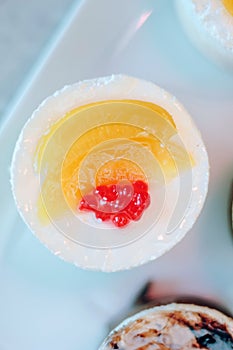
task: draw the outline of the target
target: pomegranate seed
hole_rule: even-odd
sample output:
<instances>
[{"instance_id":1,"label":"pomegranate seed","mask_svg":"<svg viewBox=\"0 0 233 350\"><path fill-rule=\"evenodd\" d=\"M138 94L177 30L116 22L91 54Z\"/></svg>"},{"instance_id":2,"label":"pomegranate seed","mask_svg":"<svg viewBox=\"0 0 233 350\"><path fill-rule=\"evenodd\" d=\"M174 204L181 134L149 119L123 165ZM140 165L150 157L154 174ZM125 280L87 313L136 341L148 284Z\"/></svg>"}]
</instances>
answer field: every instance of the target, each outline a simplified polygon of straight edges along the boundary
<instances>
[{"instance_id":1,"label":"pomegranate seed","mask_svg":"<svg viewBox=\"0 0 233 350\"><path fill-rule=\"evenodd\" d=\"M97 219L104 221L111 220L115 226L120 228L126 226L131 220L138 221L142 216L144 211L150 204L150 196L148 192L148 186L145 182L138 180L132 184L125 181L120 183L107 186L105 185L97 186L96 189L82 198L79 204L79 209L93 211Z\"/></svg>"},{"instance_id":2,"label":"pomegranate seed","mask_svg":"<svg viewBox=\"0 0 233 350\"><path fill-rule=\"evenodd\" d=\"M145 203L144 193L135 193L133 197L132 201L136 208L137 207L143 207L144 201Z\"/></svg>"},{"instance_id":3,"label":"pomegranate seed","mask_svg":"<svg viewBox=\"0 0 233 350\"><path fill-rule=\"evenodd\" d=\"M95 215L97 219L101 219L102 221L106 221L110 219L111 217L110 213L103 212L99 211L95 211Z\"/></svg>"},{"instance_id":4,"label":"pomegranate seed","mask_svg":"<svg viewBox=\"0 0 233 350\"><path fill-rule=\"evenodd\" d=\"M87 204L84 198L82 199L81 200L79 204L79 209L81 210L90 209L89 204L88 206L88 202Z\"/></svg>"},{"instance_id":5,"label":"pomegranate seed","mask_svg":"<svg viewBox=\"0 0 233 350\"><path fill-rule=\"evenodd\" d=\"M150 197L149 193L145 192L143 193L135 193L132 201L133 202L135 206L139 207L140 206L144 208L145 210L150 204Z\"/></svg>"},{"instance_id":6,"label":"pomegranate seed","mask_svg":"<svg viewBox=\"0 0 233 350\"><path fill-rule=\"evenodd\" d=\"M131 218L133 221L137 221L141 219L142 216L144 211L141 209L139 209L139 210L132 214Z\"/></svg>"},{"instance_id":7,"label":"pomegranate seed","mask_svg":"<svg viewBox=\"0 0 233 350\"><path fill-rule=\"evenodd\" d=\"M130 198L131 199L134 192L133 186L129 183L120 183L116 185L116 189L120 197Z\"/></svg>"},{"instance_id":8,"label":"pomegranate seed","mask_svg":"<svg viewBox=\"0 0 233 350\"><path fill-rule=\"evenodd\" d=\"M82 210L86 210L84 209L91 210L97 210L98 206L98 202L96 198L93 194L86 194L81 200L79 205L79 209Z\"/></svg>"},{"instance_id":9,"label":"pomegranate seed","mask_svg":"<svg viewBox=\"0 0 233 350\"><path fill-rule=\"evenodd\" d=\"M136 221L140 219L144 210L144 208L140 206L136 206L132 201L126 209L127 214L129 215L130 219Z\"/></svg>"},{"instance_id":10,"label":"pomegranate seed","mask_svg":"<svg viewBox=\"0 0 233 350\"><path fill-rule=\"evenodd\" d=\"M113 216L112 221L114 225L120 228L121 228L127 225L130 221L129 217L126 213L122 212L120 213L119 213Z\"/></svg>"},{"instance_id":11,"label":"pomegranate seed","mask_svg":"<svg viewBox=\"0 0 233 350\"><path fill-rule=\"evenodd\" d=\"M144 182L140 180L137 181L133 183L134 191L137 193L143 193L148 191L148 185Z\"/></svg>"},{"instance_id":12,"label":"pomegranate seed","mask_svg":"<svg viewBox=\"0 0 233 350\"><path fill-rule=\"evenodd\" d=\"M94 192L94 194L99 195L102 197L100 198L107 200L107 194L108 190L107 186L103 185L99 186L97 186Z\"/></svg>"},{"instance_id":13,"label":"pomegranate seed","mask_svg":"<svg viewBox=\"0 0 233 350\"><path fill-rule=\"evenodd\" d=\"M94 193L101 196L101 198L109 202L117 200L118 194L117 190L116 185L112 185L108 186L103 185L101 186L97 186L96 191L95 189Z\"/></svg>"},{"instance_id":14,"label":"pomegranate seed","mask_svg":"<svg viewBox=\"0 0 233 350\"><path fill-rule=\"evenodd\" d=\"M115 201L117 199L118 195L118 194L117 190L116 185L111 185L108 187L107 196L107 200L110 201Z\"/></svg>"},{"instance_id":15,"label":"pomegranate seed","mask_svg":"<svg viewBox=\"0 0 233 350\"><path fill-rule=\"evenodd\" d=\"M116 203L118 211L123 211L128 205L131 201L133 197L134 192L133 187L130 183L120 183L116 185L116 188L118 193L118 197Z\"/></svg>"}]
</instances>

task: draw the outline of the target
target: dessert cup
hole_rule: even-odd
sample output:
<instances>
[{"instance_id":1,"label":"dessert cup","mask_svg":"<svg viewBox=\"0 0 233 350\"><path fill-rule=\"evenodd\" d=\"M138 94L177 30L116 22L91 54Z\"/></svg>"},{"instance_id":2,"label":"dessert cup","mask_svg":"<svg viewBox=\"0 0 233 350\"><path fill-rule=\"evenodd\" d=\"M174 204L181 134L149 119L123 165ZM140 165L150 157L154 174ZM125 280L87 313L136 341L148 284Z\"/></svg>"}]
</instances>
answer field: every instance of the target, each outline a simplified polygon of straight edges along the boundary
<instances>
[{"instance_id":1,"label":"dessert cup","mask_svg":"<svg viewBox=\"0 0 233 350\"><path fill-rule=\"evenodd\" d=\"M30 229L55 255L80 267L93 270L114 271L132 268L159 257L179 242L192 227L201 211L206 197L208 187L209 169L207 153L199 132L189 114L176 98L153 83L122 75L112 76L84 81L64 88L45 100L33 114L24 127L17 142L12 160L11 175L12 190L19 213ZM127 227L120 229L103 220L96 218L93 212L80 211L80 199L91 192L96 185L96 178L107 181L113 177L111 170L120 174L119 167L112 166L116 160L120 162L127 162L125 169L133 169L123 180L138 179L137 171L143 176L149 187L150 204L140 219L132 220Z\"/></svg>"},{"instance_id":2,"label":"dessert cup","mask_svg":"<svg viewBox=\"0 0 233 350\"><path fill-rule=\"evenodd\" d=\"M212 308L191 304L172 303L166 305L158 306L140 312L124 321L111 332L100 347L99 350L121 349L121 350L152 349L202 349L233 349L233 319L218 311Z\"/></svg>"}]
</instances>

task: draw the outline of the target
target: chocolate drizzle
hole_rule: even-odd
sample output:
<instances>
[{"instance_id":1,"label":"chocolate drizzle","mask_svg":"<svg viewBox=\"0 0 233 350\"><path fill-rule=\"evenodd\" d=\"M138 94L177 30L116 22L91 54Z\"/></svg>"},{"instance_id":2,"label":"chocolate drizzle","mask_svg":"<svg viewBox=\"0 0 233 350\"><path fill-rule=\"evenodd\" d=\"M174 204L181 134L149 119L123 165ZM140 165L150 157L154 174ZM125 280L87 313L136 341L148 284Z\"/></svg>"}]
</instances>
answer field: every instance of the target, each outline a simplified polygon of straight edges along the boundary
<instances>
[{"instance_id":1,"label":"chocolate drizzle","mask_svg":"<svg viewBox=\"0 0 233 350\"><path fill-rule=\"evenodd\" d=\"M164 329L158 330L151 325L148 329L143 331L143 323L145 326L147 319L139 319L135 321L134 326L137 331L134 335L134 338L148 339L149 343L146 344L140 347L135 347L136 350L152 349L154 344L157 349L177 349L177 344L173 346L173 343L167 342L164 337L163 332L167 333L168 329L172 329L174 326L178 325L189 330L193 336L192 345L187 346L187 350L189 349L222 350L233 350L233 337L228 330L226 325L219 322L204 313L194 312L194 317L187 317L186 313L181 311L174 311L170 312L166 312L165 315L168 321ZM121 332L116 332L112 337L112 339L109 345L111 349L127 350L127 346L121 346ZM131 333L131 327L130 325L124 329L125 334Z\"/></svg>"},{"instance_id":2,"label":"chocolate drizzle","mask_svg":"<svg viewBox=\"0 0 233 350\"><path fill-rule=\"evenodd\" d=\"M233 349L233 339L232 337L227 330L226 326L217 322L218 321L213 321L209 319L201 314L199 314L199 316L201 320L201 324L198 329L192 329L190 328L194 335L200 347L206 347L207 349L214 350L224 350Z\"/></svg>"},{"instance_id":3,"label":"chocolate drizzle","mask_svg":"<svg viewBox=\"0 0 233 350\"><path fill-rule=\"evenodd\" d=\"M181 312L175 312L169 314L169 318L180 324L189 328L193 334L196 339L197 343L201 349L216 350L229 350L233 349L233 338L227 329L226 325L221 324L217 321L212 319L206 315L198 313L200 320L198 323L194 323L189 320L185 319Z\"/></svg>"}]
</instances>

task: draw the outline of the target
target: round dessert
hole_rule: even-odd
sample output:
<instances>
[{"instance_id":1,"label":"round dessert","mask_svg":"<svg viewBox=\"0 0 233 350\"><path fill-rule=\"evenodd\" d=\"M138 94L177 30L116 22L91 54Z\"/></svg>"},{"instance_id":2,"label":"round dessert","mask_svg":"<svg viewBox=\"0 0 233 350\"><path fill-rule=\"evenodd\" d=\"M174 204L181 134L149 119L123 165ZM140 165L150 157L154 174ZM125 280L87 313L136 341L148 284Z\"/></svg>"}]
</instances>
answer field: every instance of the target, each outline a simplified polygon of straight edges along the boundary
<instances>
[{"instance_id":1,"label":"round dessert","mask_svg":"<svg viewBox=\"0 0 233 350\"><path fill-rule=\"evenodd\" d=\"M208 161L207 154L199 133L189 115L175 98L157 86L149 82L121 75L116 75L82 82L66 87L45 100L33 114L24 127L17 142L12 160L11 175L12 189L17 207L21 215L31 230L49 249L62 258L84 268L111 271L133 267L158 257L176 244L192 226L201 210L206 196L208 183Z\"/></svg>"},{"instance_id":2,"label":"round dessert","mask_svg":"<svg viewBox=\"0 0 233 350\"><path fill-rule=\"evenodd\" d=\"M100 350L120 349L121 350L137 350L156 349L160 350L185 349L205 349L216 350L223 349L227 350L233 349L233 319L214 309L190 304L173 304L160 306L140 312L132 317L127 319L114 330L110 334L99 349Z\"/></svg>"},{"instance_id":3,"label":"round dessert","mask_svg":"<svg viewBox=\"0 0 233 350\"><path fill-rule=\"evenodd\" d=\"M176 5L179 17L187 35L189 36L194 45L208 57L212 59L217 63L230 70L233 71L233 0L176 0Z\"/></svg>"}]
</instances>

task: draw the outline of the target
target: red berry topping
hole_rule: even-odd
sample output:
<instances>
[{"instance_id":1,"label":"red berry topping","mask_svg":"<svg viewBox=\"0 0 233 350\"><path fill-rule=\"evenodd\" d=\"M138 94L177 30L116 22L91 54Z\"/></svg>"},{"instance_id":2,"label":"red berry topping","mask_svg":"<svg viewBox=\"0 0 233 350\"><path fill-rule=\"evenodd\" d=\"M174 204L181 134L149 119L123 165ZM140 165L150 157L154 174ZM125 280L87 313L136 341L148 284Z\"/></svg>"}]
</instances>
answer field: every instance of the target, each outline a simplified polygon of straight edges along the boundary
<instances>
[{"instance_id":1,"label":"red berry topping","mask_svg":"<svg viewBox=\"0 0 233 350\"><path fill-rule=\"evenodd\" d=\"M120 183L116 185L116 187L118 195L116 203L115 202L117 210L119 211L123 211L128 205L131 201L133 197L134 191L133 187L131 183Z\"/></svg>"},{"instance_id":2,"label":"red berry topping","mask_svg":"<svg viewBox=\"0 0 233 350\"><path fill-rule=\"evenodd\" d=\"M80 202L79 207L80 210L85 210L94 211L96 218L105 221L111 220L115 226L120 228L126 226L131 220L138 221L142 216L144 211L150 204L150 196L148 192L148 186L145 182L138 180L132 184L129 182L122 182L115 185L106 185L98 186L90 193L84 196Z\"/></svg>"},{"instance_id":3,"label":"red berry topping","mask_svg":"<svg viewBox=\"0 0 233 350\"><path fill-rule=\"evenodd\" d=\"M117 190L116 185L110 185L108 188L107 196L107 200L110 201L115 201L117 199L118 195L118 194Z\"/></svg>"},{"instance_id":4,"label":"red berry topping","mask_svg":"<svg viewBox=\"0 0 233 350\"><path fill-rule=\"evenodd\" d=\"M111 214L106 212L97 211L96 210L95 215L97 219L101 219L102 221L106 221L110 219L111 218Z\"/></svg>"},{"instance_id":5,"label":"red berry topping","mask_svg":"<svg viewBox=\"0 0 233 350\"><path fill-rule=\"evenodd\" d=\"M112 219L113 224L118 227L121 228L125 226L129 223L130 220L128 215L126 213L122 212L115 214Z\"/></svg>"},{"instance_id":6,"label":"red berry topping","mask_svg":"<svg viewBox=\"0 0 233 350\"><path fill-rule=\"evenodd\" d=\"M118 194L117 190L116 185L111 185L109 186L103 185L101 186L97 186L95 191L94 192L95 194L100 195L102 199L107 201L109 202L117 200Z\"/></svg>"},{"instance_id":7,"label":"red berry topping","mask_svg":"<svg viewBox=\"0 0 233 350\"><path fill-rule=\"evenodd\" d=\"M130 219L136 221L140 219L142 215L144 209L143 206L139 206L135 205L136 204L132 201L127 207L125 211L129 215Z\"/></svg>"},{"instance_id":8,"label":"red berry topping","mask_svg":"<svg viewBox=\"0 0 233 350\"><path fill-rule=\"evenodd\" d=\"M79 204L79 209L82 210L89 209L90 208L88 204L88 202L87 204L84 198L82 198Z\"/></svg>"},{"instance_id":9,"label":"red berry topping","mask_svg":"<svg viewBox=\"0 0 233 350\"><path fill-rule=\"evenodd\" d=\"M97 186L94 192L95 193L93 194L100 195L102 199L107 200L107 194L108 190L107 186L103 185L101 186Z\"/></svg>"},{"instance_id":10,"label":"red berry topping","mask_svg":"<svg viewBox=\"0 0 233 350\"><path fill-rule=\"evenodd\" d=\"M145 209L149 206L150 202L150 196L148 192L142 192L144 193L139 193L134 195L133 200L133 201L137 206L141 206Z\"/></svg>"},{"instance_id":11,"label":"red berry topping","mask_svg":"<svg viewBox=\"0 0 233 350\"><path fill-rule=\"evenodd\" d=\"M145 201L144 198L143 194L139 193L135 193L132 199L133 204L137 207L143 207Z\"/></svg>"},{"instance_id":12,"label":"red berry topping","mask_svg":"<svg viewBox=\"0 0 233 350\"><path fill-rule=\"evenodd\" d=\"M116 185L116 189L119 195L119 196L123 197L127 197L131 199L134 192L134 189L131 183L127 182L125 183L120 183Z\"/></svg>"},{"instance_id":13,"label":"red berry topping","mask_svg":"<svg viewBox=\"0 0 233 350\"><path fill-rule=\"evenodd\" d=\"M143 193L148 191L148 185L144 182L140 180L137 181L133 183L134 191L137 193Z\"/></svg>"},{"instance_id":14,"label":"red berry topping","mask_svg":"<svg viewBox=\"0 0 233 350\"><path fill-rule=\"evenodd\" d=\"M80 202L79 207L80 210L86 210L84 209L91 210L97 210L98 206L98 202L96 198L93 194L88 194L84 196Z\"/></svg>"}]
</instances>

